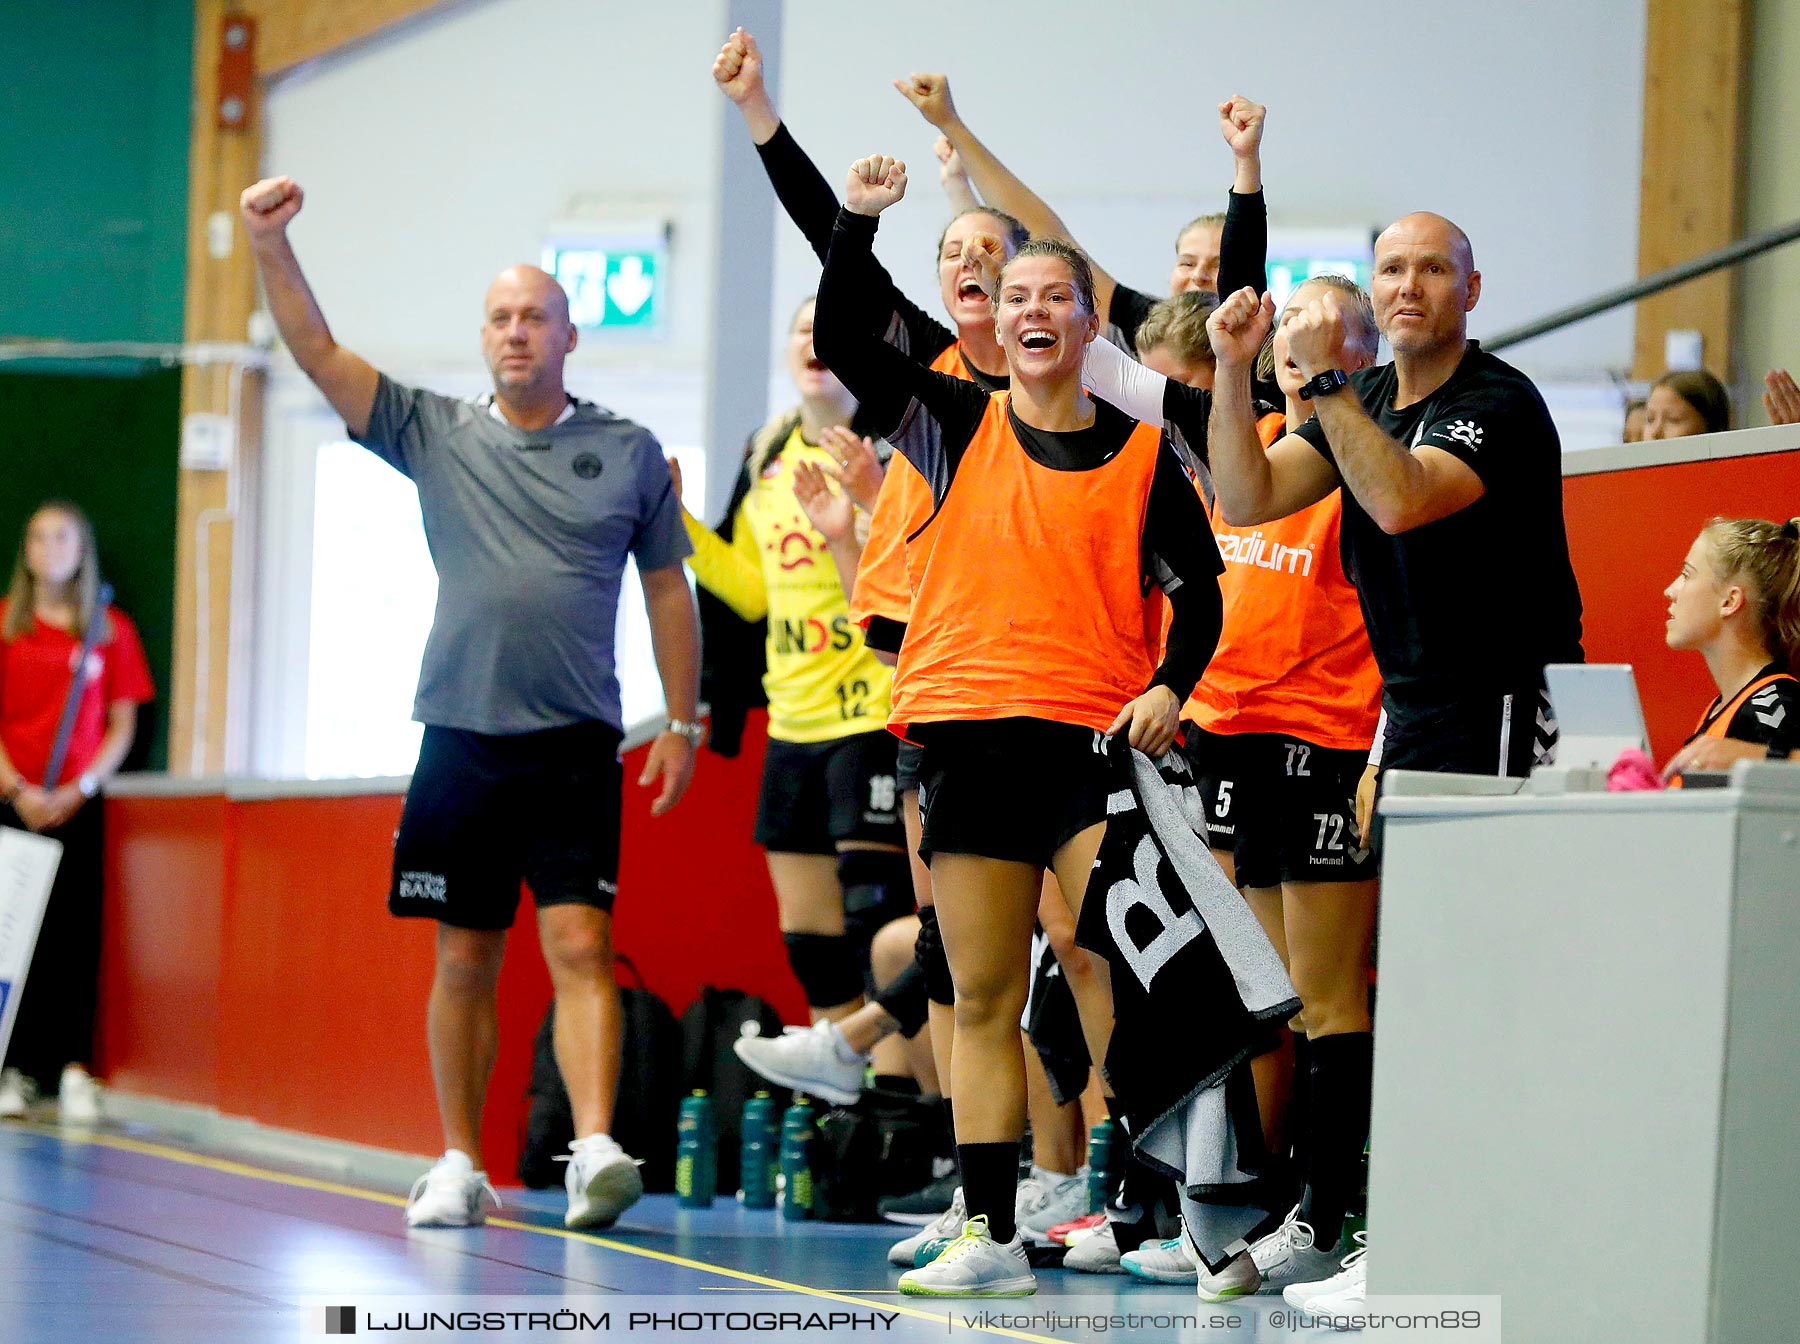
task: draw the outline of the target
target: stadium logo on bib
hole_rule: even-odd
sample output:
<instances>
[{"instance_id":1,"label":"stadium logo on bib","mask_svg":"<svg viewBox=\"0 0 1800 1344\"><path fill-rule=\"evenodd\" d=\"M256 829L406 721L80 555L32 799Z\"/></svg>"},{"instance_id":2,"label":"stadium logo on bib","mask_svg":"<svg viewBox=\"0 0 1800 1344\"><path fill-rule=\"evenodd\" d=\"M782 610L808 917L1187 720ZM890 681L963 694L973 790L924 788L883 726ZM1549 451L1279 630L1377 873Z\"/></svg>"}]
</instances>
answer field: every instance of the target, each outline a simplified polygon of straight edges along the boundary
<instances>
[{"instance_id":1,"label":"stadium logo on bib","mask_svg":"<svg viewBox=\"0 0 1800 1344\"><path fill-rule=\"evenodd\" d=\"M603 464L600 458L591 453L584 452L573 458L572 467L575 473L584 480L592 480L602 474Z\"/></svg>"}]
</instances>

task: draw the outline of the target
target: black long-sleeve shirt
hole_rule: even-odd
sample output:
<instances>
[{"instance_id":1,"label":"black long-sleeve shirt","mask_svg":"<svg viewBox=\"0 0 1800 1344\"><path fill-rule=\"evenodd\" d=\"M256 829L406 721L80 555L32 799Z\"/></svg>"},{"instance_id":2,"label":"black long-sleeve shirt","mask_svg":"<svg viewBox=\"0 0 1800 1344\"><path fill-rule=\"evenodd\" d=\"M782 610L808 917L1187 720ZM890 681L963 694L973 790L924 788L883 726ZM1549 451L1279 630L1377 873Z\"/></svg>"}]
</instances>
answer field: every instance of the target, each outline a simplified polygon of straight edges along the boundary
<instances>
[{"instance_id":1,"label":"black long-sleeve shirt","mask_svg":"<svg viewBox=\"0 0 1800 1344\"><path fill-rule=\"evenodd\" d=\"M839 207L838 196L783 124L757 151L779 202L821 261L825 261ZM854 283L866 296L857 313L890 344L925 367L957 341L958 334L907 298L871 251L861 258Z\"/></svg>"},{"instance_id":2,"label":"black long-sleeve shirt","mask_svg":"<svg viewBox=\"0 0 1800 1344\"><path fill-rule=\"evenodd\" d=\"M861 287L877 221L840 210L829 247L815 312L814 349L856 396L876 430L894 431L911 417L927 417L937 428L936 434L903 436L896 445L932 487L935 503L941 507L965 453L988 409L990 394L974 384L926 369L871 333L866 318L869 296ZM1158 454L1144 522L1143 561L1145 576L1163 585L1173 617L1163 661L1152 681L1187 699L1216 646L1223 618L1217 577L1224 569L1201 503L1173 451ZM1081 430L1055 433L1024 424L1008 406L1009 424L1034 461L1056 470L1089 470L1104 464L1119 453L1138 423L1104 402L1097 402L1094 424Z\"/></svg>"},{"instance_id":3,"label":"black long-sleeve shirt","mask_svg":"<svg viewBox=\"0 0 1800 1344\"><path fill-rule=\"evenodd\" d=\"M1253 193L1230 192L1222 230L1218 293L1221 298L1248 286L1260 294L1266 290L1268 239L1266 202L1261 190ZM1104 320L1118 332L1118 343L1128 350L1135 350L1136 336L1150 310L1160 299L1120 283L1115 288Z\"/></svg>"}]
</instances>

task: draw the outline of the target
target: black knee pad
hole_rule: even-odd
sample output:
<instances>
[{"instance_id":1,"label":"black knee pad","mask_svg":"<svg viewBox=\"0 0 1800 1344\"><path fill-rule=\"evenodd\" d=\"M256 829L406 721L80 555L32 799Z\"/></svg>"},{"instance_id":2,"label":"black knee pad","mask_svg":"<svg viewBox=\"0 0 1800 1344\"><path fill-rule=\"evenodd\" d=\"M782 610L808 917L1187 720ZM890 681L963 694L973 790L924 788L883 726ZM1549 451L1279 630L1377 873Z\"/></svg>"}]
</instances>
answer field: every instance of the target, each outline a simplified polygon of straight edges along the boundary
<instances>
[{"instance_id":1,"label":"black knee pad","mask_svg":"<svg viewBox=\"0 0 1800 1344\"><path fill-rule=\"evenodd\" d=\"M899 1025L901 1034L909 1039L916 1035L928 1018L927 999L924 974L915 961L909 964L889 983L878 990L873 998Z\"/></svg>"},{"instance_id":2,"label":"black knee pad","mask_svg":"<svg viewBox=\"0 0 1800 1344\"><path fill-rule=\"evenodd\" d=\"M954 1004L954 989L948 960L943 945L934 906L921 906L918 911L920 927L915 946L915 962L924 974L927 998L930 1002L948 1006Z\"/></svg>"},{"instance_id":3,"label":"black knee pad","mask_svg":"<svg viewBox=\"0 0 1800 1344\"><path fill-rule=\"evenodd\" d=\"M880 928L893 920L913 913L914 907L910 866L905 854L899 851L852 849L838 852L837 872L844 899L845 935L857 945L861 959L866 963L870 944Z\"/></svg>"},{"instance_id":4,"label":"black knee pad","mask_svg":"<svg viewBox=\"0 0 1800 1344\"><path fill-rule=\"evenodd\" d=\"M786 933L784 939L790 964L806 995L808 1004L815 1007L832 1007L859 998L864 992L863 976L850 940L842 936L801 933Z\"/></svg>"}]
</instances>

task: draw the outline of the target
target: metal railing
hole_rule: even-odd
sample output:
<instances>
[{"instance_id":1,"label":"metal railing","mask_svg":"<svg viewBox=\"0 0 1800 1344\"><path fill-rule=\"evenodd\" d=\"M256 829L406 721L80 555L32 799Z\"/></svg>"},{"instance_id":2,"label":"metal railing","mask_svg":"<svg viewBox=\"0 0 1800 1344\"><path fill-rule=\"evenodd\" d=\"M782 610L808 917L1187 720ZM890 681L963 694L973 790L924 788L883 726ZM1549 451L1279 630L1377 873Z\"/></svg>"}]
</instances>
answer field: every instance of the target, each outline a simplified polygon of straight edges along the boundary
<instances>
[{"instance_id":1,"label":"metal railing","mask_svg":"<svg viewBox=\"0 0 1800 1344\"><path fill-rule=\"evenodd\" d=\"M1516 345L1719 270L1731 267L1800 238L1800 219L1786 225L1747 237L1657 272L1483 340L1483 348L1492 351Z\"/></svg>"}]
</instances>

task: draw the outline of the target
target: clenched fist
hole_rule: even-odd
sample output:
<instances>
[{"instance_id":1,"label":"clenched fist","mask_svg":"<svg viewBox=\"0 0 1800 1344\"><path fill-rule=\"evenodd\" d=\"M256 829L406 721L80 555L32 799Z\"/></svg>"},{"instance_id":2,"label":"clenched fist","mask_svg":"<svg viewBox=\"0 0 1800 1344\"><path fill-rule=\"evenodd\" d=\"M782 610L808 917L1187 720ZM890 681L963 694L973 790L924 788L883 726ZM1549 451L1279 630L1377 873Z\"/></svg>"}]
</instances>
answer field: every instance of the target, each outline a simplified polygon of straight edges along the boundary
<instances>
[{"instance_id":1,"label":"clenched fist","mask_svg":"<svg viewBox=\"0 0 1800 1344\"><path fill-rule=\"evenodd\" d=\"M1217 364L1222 368L1245 368L1254 363L1273 325L1273 298L1266 293L1259 299L1253 288L1245 287L1225 298L1207 321L1207 331Z\"/></svg>"},{"instance_id":2,"label":"clenched fist","mask_svg":"<svg viewBox=\"0 0 1800 1344\"><path fill-rule=\"evenodd\" d=\"M1345 351L1347 329L1340 297L1335 291L1328 290L1287 318L1284 328L1289 356L1305 378L1309 380L1326 371L1349 367Z\"/></svg>"},{"instance_id":3,"label":"clenched fist","mask_svg":"<svg viewBox=\"0 0 1800 1344\"><path fill-rule=\"evenodd\" d=\"M712 76L729 99L740 106L763 90L763 76L760 52L754 37L740 26L724 44L712 67Z\"/></svg>"},{"instance_id":4,"label":"clenched fist","mask_svg":"<svg viewBox=\"0 0 1800 1344\"><path fill-rule=\"evenodd\" d=\"M304 199L302 189L291 177L281 176L261 180L243 191L240 197L240 212L247 230L253 240L280 235L301 208Z\"/></svg>"},{"instance_id":5,"label":"clenched fist","mask_svg":"<svg viewBox=\"0 0 1800 1344\"><path fill-rule=\"evenodd\" d=\"M1235 156L1243 156L1258 153L1267 109L1241 95L1234 95L1219 105L1220 130L1223 137Z\"/></svg>"},{"instance_id":6,"label":"clenched fist","mask_svg":"<svg viewBox=\"0 0 1800 1344\"><path fill-rule=\"evenodd\" d=\"M946 75L914 72L907 78L894 80L894 87L911 102L929 124L942 130L954 123L957 117Z\"/></svg>"},{"instance_id":7,"label":"clenched fist","mask_svg":"<svg viewBox=\"0 0 1800 1344\"><path fill-rule=\"evenodd\" d=\"M906 170L904 162L885 155L875 155L858 160L851 165L846 182L845 205L852 213L874 217L903 198L906 187Z\"/></svg>"}]
</instances>

